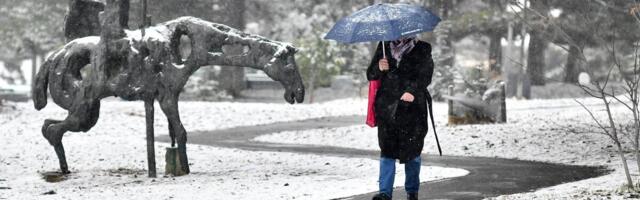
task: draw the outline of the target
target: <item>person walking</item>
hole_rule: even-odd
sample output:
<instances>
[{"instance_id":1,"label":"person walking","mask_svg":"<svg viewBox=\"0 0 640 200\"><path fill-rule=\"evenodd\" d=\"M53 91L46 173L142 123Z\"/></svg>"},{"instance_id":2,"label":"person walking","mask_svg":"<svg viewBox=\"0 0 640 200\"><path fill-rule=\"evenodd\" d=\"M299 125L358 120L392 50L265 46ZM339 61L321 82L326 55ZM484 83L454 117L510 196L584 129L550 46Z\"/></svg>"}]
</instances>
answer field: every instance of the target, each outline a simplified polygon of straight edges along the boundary
<instances>
[{"instance_id":1,"label":"person walking","mask_svg":"<svg viewBox=\"0 0 640 200\"><path fill-rule=\"evenodd\" d=\"M418 199L418 194L420 182L421 154L424 143L424 139L428 129L427 119L427 87L431 82L434 65L431 55L431 45L427 42L418 40L415 36L405 36L397 40L389 42L380 42L366 73L368 80L380 80L381 84L376 94L374 106L375 118L378 129L378 141L381 152L380 160L379 193L373 197L373 200L391 200L395 176L396 160L404 165L406 177L405 188L409 200Z\"/></svg>"},{"instance_id":2,"label":"person walking","mask_svg":"<svg viewBox=\"0 0 640 200\"><path fill-rule=\"evenodd\" d=\"M409 199L418 199L420 165L424 138L427 132L427 110L431 110L431 97L426 87L430 84L434 65L431 56L431 44L416 39L416 34L433 31L442 19L426 8L418 5L400 3L396 4L378 3L359 10L350 15L339 20L323 38L349 44L374 41L393 41L391 42L380 42L367 71L367 77L370 82L370 90L367 114L366 124L372 127L378 126L378 138L381 151L379 180L380 192L373 199L391 199L395 172L395 159L404 165L407 176L405 186ZM434 134L440 155L442 154L434 128ZM431 124L434 125L433 114L429 113Z\"/></svg>"}]
</instances>

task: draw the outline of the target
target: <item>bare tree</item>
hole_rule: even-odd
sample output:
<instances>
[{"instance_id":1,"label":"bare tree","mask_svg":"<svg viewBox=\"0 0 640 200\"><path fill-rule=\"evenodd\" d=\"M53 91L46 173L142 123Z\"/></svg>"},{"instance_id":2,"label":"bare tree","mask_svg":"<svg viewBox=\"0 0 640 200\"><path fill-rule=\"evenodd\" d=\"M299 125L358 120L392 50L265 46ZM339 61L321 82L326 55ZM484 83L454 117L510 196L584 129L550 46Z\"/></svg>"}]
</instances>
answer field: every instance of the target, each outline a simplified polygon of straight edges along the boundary
<instances>
[{"instance_id":1,"label":"bare tree","mask_svg":"<svg viewBox=\"0 0 640 200\"><path fill-rule=\"evenodd\" d=\"M604 81L595 81L590 85L586 85L580 84L580 87L589 95L602 101L604 104L607 116L607 121L602 122L595 116L594 112L590 109L583 103L577 100L574 100L586 110L597 126L600 130L594 133L606 135L617 148L617 152L621 158L627 180L628 187L633 187L633 182L630 175L626 158L624 154L624 149L622 146L620 138L621 132L623 132L620 128L615 122L611 108L611 104L616 97L606 91L613 68L611 68L608 73Z\"/></svg>"},{"instance_id":2,"label":"bare tree","mask_svg":"<svg viewBox=\"0 0 640 200\"><path fill-rule=\"evenodd\" d=\"M612 44L610 51L614 65L618 70L622 76L622 81L624 84L622 89L624 90L622 94L623 98L618 97L615 92L617 90L611 89L611 94L606 94L621 104L624 105L627 110L631 112L633 119L632 121L621 128L633 146L634 152L638 166L638 171L640 171L640 111L639 106L640 100L638 92L639 92L640 78L640 70L638 50L638 43L634 43L633 63L631 67L626 67L618 57L614 40L610 44Z\"/></svg>"},{"instance_id":3,"label":"bare tree","mask_svg":"<svg viewBox=\"0 0 640 200\"><path fill-rule=\"evenodd\" d=\"M613 66L610 67L603 81L596 80L589 84L585 83L578 83L579 86L590 96L600 100L603 104L607 115L607 120L601 121L595 116L594 111L590 109L580 101L576 100L589 114L596 124L588 127L592 129L580 131L584 132L601 134L607 136L615 146L622 162L627 181L627 187L633 188L633 183L629 171L622 140L626 139L632 144L639 172L640 170L640 115L638 90L640 83L640 69L638 51L638 45L634 43L633 63L629 65L622 61L617 52L616 41L619 40L626 41L634 36L621 34L617 30L624 26L625 22L617 22L614 16L619 15L621 11L608 7L618 4L612 3L604 7L610 9L600 10L600 11L609 13L610 19L588 19L590 17L582 16L586 19L575 26L589 26L598 22L608 22L604 25L607 28L605 32L596 32L590 35L575 34L579 32L571 28L565 28L551 21L547 24L557 33L558 40L569 45L568 50L566 47L562 47L569 52L569 57L567 63L567 69L573 74L566 76L564 81L577 82L577 77L574 77L579 62L585 62L586 60L583 50L586 43L592 43L596 44L607 49L613 62ZM619 114L612 111L612 103L618 103L623 105L632 114L633 118L630 122L619 119L614 119L614 115ZM618 93L617 89L609 84L612 77L612 72L617 69L622 77L621 80L623 83L623 93ZM532 11L535 15L540 15L540 13ZM593 28L599 31L600 28ZM598 3L602 2L594 1Z\"/></svg>"}]
</instances>

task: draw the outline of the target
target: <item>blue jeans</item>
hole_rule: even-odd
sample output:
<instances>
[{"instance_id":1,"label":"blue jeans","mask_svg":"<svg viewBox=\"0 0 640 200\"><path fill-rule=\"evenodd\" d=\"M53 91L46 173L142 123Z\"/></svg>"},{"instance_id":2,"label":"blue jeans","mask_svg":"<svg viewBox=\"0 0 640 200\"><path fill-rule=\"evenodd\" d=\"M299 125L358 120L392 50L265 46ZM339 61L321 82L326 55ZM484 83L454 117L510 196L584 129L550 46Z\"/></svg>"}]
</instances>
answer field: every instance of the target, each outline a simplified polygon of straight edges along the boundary
<instances>
[{"instance_id":1,"label":"blue jeans","mask_svg":"<svg viewBox=\"0 0 640 200\"><path fill-rule=\"evenodd\" d=\"M393 189L395 174L395 164L396 160L389 158L381 157L380 160L379 188L379 192L385 194L391 198ZM420 182L419 178L421 163L421 157L419 156L414 159L410 160L405 163L405 172L406 176L405 185L405 191L409 194L418 193Z\"/></svg>"}]
</instances>

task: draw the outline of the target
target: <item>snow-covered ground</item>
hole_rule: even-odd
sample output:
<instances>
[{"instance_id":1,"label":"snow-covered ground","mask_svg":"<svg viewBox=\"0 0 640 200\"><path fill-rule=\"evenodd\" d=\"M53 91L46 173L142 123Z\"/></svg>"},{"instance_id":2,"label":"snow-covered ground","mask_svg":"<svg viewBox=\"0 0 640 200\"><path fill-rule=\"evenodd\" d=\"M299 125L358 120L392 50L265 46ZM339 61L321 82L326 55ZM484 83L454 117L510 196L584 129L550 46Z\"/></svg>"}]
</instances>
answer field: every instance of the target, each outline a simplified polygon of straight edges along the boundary
<instances>
[{"instance_id":1,"label":"snow-covered ground","mask_svg":"<svg viewBox=\"0 0 640 200\"><path fill-rule=\"evenodd\" d=\"M620 198L624 197L615 193L616 189L621 187L625 180L620 159L615 153L607 136L594 134L576 134L568 130L585 128L587 124L592 124L592 120L584 109L572 99L560 99L556 100L532 100L528 101L508 100L508 124L446 126L447 104L436 104L434 108L438 134L443 150L443 154L450 155L496 157L549 162L574 165L606 166L616 171L604 176L542 189L534 192L514 195L501 196L500 199L530 199L535 197L545 199L604 198L609 195ZM283 132L257 137L256 141L305 144L330 145L344 147L373 150L378 149L377 142L377 133L375 128L370 128L365 125L358 125L349 127ZM431 131L426 137L424 152L435 154L437 150ZM603 110L598 101L590 99L579 99L591 108L597 111ZM629 160L630 169L635 181L638 181L638 170L634 160ZM620 113L625 111L621 105L615 105L613 110ZM604 120L606 115L602 112L597 112L597 116ZM359 104L366 104L364 100ZM631 159L631 154L626 157Z\"/></svg>"},{"instance_id":2,"label":"snow-covered ground","mask_svg":"<svg viewBox=\"0 0 640 200\"><path fill-rule=\"evenodd\" d=\"M144 137L144 111L142 102L103 101L101 117L96 127L86 133L67 133L64 142L72 174L69 179L58 183L46 183L39 173L57 170L57 159L52 149L40 134L41 123L46 118L63 119L67 112L52 105L37 113L29 102L14 104L15 110L3 109L0 113L0 187L8 187L12 189L0 189L0 199L115 199L265 199L327 199L352 195L376 190L377 161L371 159L337 157L275 152L260 152L195 145L188 145L192 174L181 177L146 178L146 153ZM570 133L569 129L582 127L591 120L585 111L571 99L554 100L508 101L508 124L446 126L446 104L438 104L434 107L440 140L445 155L500 157L578 165L603 165L615 170L609 175L542 189L528 193L502 196L497 199L527 199L623 198L614 191L623 184L624 178L620 161L606 137L601 135ZM318 104L286 105L288 104L180 102L182 121L188 131L209 130L330 116L365 114L366 99L345 99ZM259 141L285 143L329 145L365 149L377 149L376 130L362 125L348 127L277 133L255 138ZM468 171L448 168L430 167L421 174L423 181L465 175ZM157 106L156 121L156 134L167 134L166 120ZM163 149L169 145L159 142L156 146L159 175L164 172ZM428 134L424 152L437 153L433 135ZM634 180L638 181L638 170L633 159L629 162ZM584 99L585 103L601 111L596 100ZM402 185L402 170L398 170L397 184ZM55 191L56 195L41 195L49 191ZM622 106L614 106L615 111L623 111Z\"/></svg>"},{"instance_id":3,"label":"snow-covered ground","mask_svg":"<svg viewBox=\"0 0 640 200\"><path fill-rule=\"evenodd\" d=\"M188 145L192 174L180 177L146 178L146 147L143 102L125 102L110 100L102 103L101 116L96 126L87 133L67 133L63 141L72 173L65 182L47 183L41 177L42 172L59 170L54 150L41 135L40 128L44 118L63 119L67 112L52 104L39 112L34 110L31 103L14 104L16 110L6 109L0 110L0 199L239 199L328 199L375 191L377 187L376 177L378 164L375 160L360 158L350 158L274 152L260 152L195 145ZM290 105L284 104L180 102L182 121L188 131L220 129L237 126L263 124L328 116L360 114L364 111L362 100L349 99L317 104ZM466 175L467 170L437 167L429 167L422 171L421 178L426 181ZM159 176L164 172L164 149L168 144L156 143L156 154ZM156 134L167 134L166 120L156 105ZM404 181L401 169L396 184L401 185ZM54 195L42 195L53 190Z\"/></svg>"}]
</instances>

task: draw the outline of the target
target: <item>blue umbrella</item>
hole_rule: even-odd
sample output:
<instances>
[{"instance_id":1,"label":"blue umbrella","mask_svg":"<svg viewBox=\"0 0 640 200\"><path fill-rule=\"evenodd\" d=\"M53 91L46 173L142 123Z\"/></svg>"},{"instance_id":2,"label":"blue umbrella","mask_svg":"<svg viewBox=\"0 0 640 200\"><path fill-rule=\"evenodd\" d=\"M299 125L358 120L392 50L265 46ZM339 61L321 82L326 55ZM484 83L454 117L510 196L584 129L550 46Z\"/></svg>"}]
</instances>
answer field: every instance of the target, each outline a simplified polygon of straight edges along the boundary
<instances>
[{"instance_id":1,"label":"blue umbrella","mask_svg":"<svg viewBox=\"0 0 640 200\"><path fill-rule=\"evenodd\" d=\"M324 38L338 41L344 43L351 43L375 41L389 41L396 40L404 36L415 35L419 33L433 31L441 19L430 11L421 6L405 4L385 4L372 5L360 10L347 17L343 18L337 22Z\"/></svg>"}]
</instances>

